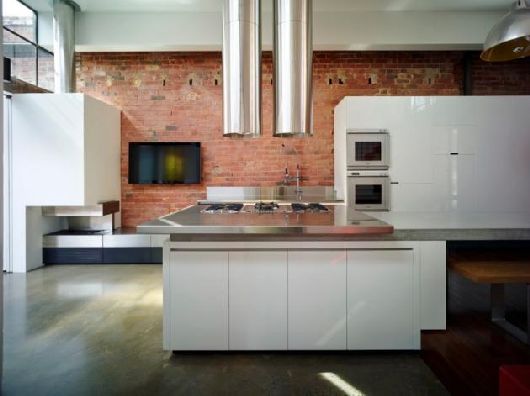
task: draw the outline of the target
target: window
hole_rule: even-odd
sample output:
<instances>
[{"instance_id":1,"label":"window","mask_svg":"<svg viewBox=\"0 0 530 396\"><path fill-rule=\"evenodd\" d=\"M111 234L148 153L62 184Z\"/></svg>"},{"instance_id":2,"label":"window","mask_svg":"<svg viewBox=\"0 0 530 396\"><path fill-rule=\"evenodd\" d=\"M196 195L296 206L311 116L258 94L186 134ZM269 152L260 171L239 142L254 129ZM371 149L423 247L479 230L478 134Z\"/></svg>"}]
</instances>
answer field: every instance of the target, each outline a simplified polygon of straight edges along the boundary
<instances>
[{"instance_id":1,"label":"window","mask_svg":"<svg viewBox=\"0 0 530 396\"><path fill-rule=\"evenodd\" d=\"M12 75L15 79L23 81L49 90L53 90L53 53L38 44L38 13L30 7L19 0L3 0L4 13L3 20L3 32L4 56L11 59L12 67Z\"/></svg>"}]
</instances>

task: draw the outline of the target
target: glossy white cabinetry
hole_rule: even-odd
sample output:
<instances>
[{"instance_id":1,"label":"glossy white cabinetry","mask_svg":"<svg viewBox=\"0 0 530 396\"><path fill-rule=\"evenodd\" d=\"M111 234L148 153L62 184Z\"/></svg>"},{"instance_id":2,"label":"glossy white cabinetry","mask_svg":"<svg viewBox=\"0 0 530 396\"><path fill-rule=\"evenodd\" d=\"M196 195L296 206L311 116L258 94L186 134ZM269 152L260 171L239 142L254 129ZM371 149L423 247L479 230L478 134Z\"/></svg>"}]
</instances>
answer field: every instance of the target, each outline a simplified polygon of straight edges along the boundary
<instances>
[{"instance_id":1,"label":"glossy white cabinetry","mask_svg":"<svg viewBox=\"0 0 530 396\"><path fill-rule=\"evenodd\" d=\"M163 244L170 239L170 235L164 234L152 234L154 235L150 235L150 247L155 248L161 248L165 245Z\"/></svg>"},{"instance_id":2,"label":"glossy white cabinetry","mask_svg":"<svg viewBox=\"0 0 530 396\"><path fill-rule=\"evenodd\" d=\"M151 237L153 237L149 235L135 234L112 234L108 235L102 235L103 243L103 248L126 248L130 247L137 248L147 248L151 247Z\"/></svg>"},{"instance_id":3,"label":"glossy white cabinetry","mask_svg":"<svg viewBox=\"0 0 530 396\"><path fill-rule=\"evenodd\" d=\"M417 254L420 264L420 321L422 330L446 329L446 243L442 241L425 241L418 244Z\"/></svg>"},{"instance_id":4,"label":"glossy white cabinetry","mask_svg":"<svg viewBox=\"0 0 530 396\"><path fill-rule=\"evenodd\" d=\"M320 250L318 251L289 251L288 255L289 269L288 282L289 298L289 350L316 350L320 349L333 350L346 350L346 250Z\"/></svg>"},{"instance_id":5,"label":"glossy white cabinetry","mask_svg":"<svg viewBox=\"0 0 530 396\"><path fill-rule=\"evenodd\" d=\"M445 329L445 243L396 241L382 242L305 242L167 242L164 247L164 350L276 350L419 349L419 328Z\"/></svg>"},{"instance_id":6,"label":"glossy white cabinetry","mask_svg":"<svg viewBox=\"0 0 530 396\"><path fill-rule=\"evenodd\" d=\"M228 252L216 251L180 251L169 253L171 264L165 270L164 276L168 282L164 284L165 299L164 304L165 314L170 316L167 338L165 341L166 349L177 350L228 350Z\"/></svg>"},{"instance_id":7,"label":"glossy white cabinetry","mask_svg":"<svg viewBox=\"0 0 530 396\"><path fill-rule=\"evenodd\" d=\"M481 132L479 127L475 125L461 125L448 122L447 125L434 125L430 126L429 132L432 148L432 154L444 154L446 155L451 153L468 154L475 154L478 146L479 146L479 139Z\"/></svg>"},{"instance_id":8,"label":"glossy white cabinetry","mask_svg":"<svg viewBox=\"0 0 530 396\"><path fill-rule=\"evenodd\" d=\"M530 145L530 134L527 129L530 124L530 96L472 96L360 97L344 97L335 110L334 150L335 156L335 187L340 198L347 199L346 178L346 138L348 129L362 130L378 128L388 130L390 137L390 175L392 184L391 211L498 212L528 212L530 197L530 179L527 174L530 164L528 149Z\"/></svg>"},{"instance_id":9,"label":"glossy white cabinetry","mask_svg":"<svg viewBox=\"0 0 530 396\"><path fill-rule=\"evenodd\" d=\"M391 211L423 211L421 212L437 211L440 209L441 203L436 201L436 190L433 183L408 183L394 182L391 185L390 195L391 205Z\"/></svg>"},{"instance_id":10,"label":"glossy white cabinetry","mask_svg":"<svg viewBox=\"0 0 530 396\"><path fill-rule=\"evenodd\" d=\"M439 211L464 211L471 212L477 210L478 198L480 193L477 181L477 170L475 164L475 154L464 154L450 155L435 155L435 167L434 190L435 192L434 199L438 198L437 206Z\"/></svg>"},{"instance_id":11,"label":"glossy white cabinetry","mask_svg":"<svg viewBox=\"0 0 530 396\"><path fill-rule=\"evenodd\" d=\"M418 285L412 250L360 251L348 250L347 279L347 329L347 343L348 349L360 350L399 349L419 349L420 341L419 315L417 294Z\"/></svg>"},{"instance_id":12,"label":"glossy white cabinetry","mask_svg":"<svg viewBox=\"0 0 530 396\"><path fill-rule=\"evenodd\" d=\"M422 119L418 120L410 110L407 114L412 118L410 121L414 128L405 128L401 125L393 125L391 131L389 128L390 138L390 147L391 159L389 173L392 180L401 183L431 183L433 179L433 173L434 169L430 147L431 141L431 137L429 133L428 124ZM396 129L400 131L399 135L395 133Z\"/></svg>"},{"instance_id":13,"label":"glossy white cabinetry","mask_svg":"<svg viewBox=\"0 0 530 396\"><path fill-rule=\"evenodd\" d=\"M229 350L287 350L287 251L235 251L229 253Z\"/></svg>"}]
</instances>

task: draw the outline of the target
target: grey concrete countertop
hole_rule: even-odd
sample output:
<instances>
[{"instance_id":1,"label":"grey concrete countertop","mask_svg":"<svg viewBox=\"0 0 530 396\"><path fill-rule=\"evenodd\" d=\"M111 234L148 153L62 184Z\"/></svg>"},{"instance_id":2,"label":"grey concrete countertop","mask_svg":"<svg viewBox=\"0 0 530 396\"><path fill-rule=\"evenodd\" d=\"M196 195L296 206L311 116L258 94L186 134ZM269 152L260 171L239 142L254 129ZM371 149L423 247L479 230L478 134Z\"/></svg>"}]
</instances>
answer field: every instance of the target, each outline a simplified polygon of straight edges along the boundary
<instances>
[{"instance_id":1,"label":"grey concrete countertop","mask_svg":"<svg viewBox=\"0 0 530 396\"><path fill-rule=\"evenodd\" d=\"M530 212L422 212L399 212L392 211L388 212L370 212L370 215L393 225L396 230L427 230L431 229L436 230L499 230L522 229L530 229Z\"/></svg>"}]
</instances>

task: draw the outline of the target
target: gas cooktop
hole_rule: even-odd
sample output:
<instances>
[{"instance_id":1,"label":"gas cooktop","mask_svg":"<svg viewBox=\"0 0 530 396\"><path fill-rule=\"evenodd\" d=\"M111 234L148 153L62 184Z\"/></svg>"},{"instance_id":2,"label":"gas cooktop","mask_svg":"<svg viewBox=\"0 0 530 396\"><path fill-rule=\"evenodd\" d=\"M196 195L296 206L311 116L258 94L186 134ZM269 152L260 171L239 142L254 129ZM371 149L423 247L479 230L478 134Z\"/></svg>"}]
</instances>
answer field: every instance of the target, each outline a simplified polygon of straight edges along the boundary
<instances>
[{"instance_id":1,"label":"gas cooktop","mask_svg":"<svg viewBox=\"0 0 530 396\"><path fill-rule=\"evenodd\" d=\"M240 212L244 205L240 203L230 203L226 204L213 204L204 209L203 212L212 214L215 213L236 213Z\"/></svg>"},{"instance_id":2,"label":"gas cooktop","mask_svg":"<svg viewBox=\"0 0 530 396\"><path fill-rule=\"evenodd\" d=\"M209 205L209 206L201 211L202 213L211 214L226 214L249 213L267 214L278 213L324 213L329 212L329 209L325 206L319 203L293 203L289 206L285 205L280 206L277 202L258 202L253 205L249 204L246 205L241 203L222 203Z\"/></svg>"}]
</instances>

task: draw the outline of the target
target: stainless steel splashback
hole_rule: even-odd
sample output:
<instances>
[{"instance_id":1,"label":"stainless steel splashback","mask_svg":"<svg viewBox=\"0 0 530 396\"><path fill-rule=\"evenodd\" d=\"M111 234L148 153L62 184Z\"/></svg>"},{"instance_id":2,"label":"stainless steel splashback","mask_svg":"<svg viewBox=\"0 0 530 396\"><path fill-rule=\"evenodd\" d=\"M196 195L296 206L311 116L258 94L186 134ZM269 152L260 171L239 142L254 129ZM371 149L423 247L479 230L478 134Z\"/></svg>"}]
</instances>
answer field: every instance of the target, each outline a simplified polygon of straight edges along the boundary
<instances>
[{"instance_id":1,"label":"stainless steel splashback","mask_svg":"<svg viewBox=\"0 0 530 396\"><path fill-rule=\"evenodd\" d=\"M224 0L223 17L223 130L225 136L245 136L252 137L261 135L261 40L260 21L261 17L260 0Z\"/></svg>"},{"instance_id":2,"label":"stainless steel splashback","mask_svg":"<svg viewBox=\"0 0 530 396\"><path fill-rule=\"evenodd\" d=\"M222 202L241 202L264 201L293 202L314 202L337 203L342 203L342 200L337 199L333 186L305 186L301 187L301 192L297 192L295 186L255 187L235 187L207 186L207 196L206 200L200 200L199 203Z\"/></svg>"},{"instance_id":3,"label":"stainless steel splashback","mask_svg":"<svg viewBox=\"0 0 530 396\"><path fill-rule=\"evenodd\" d=\"M312 0L274 0L274 110L274 136L307 135L312 135L312 57L313 53L312 40Z\"/></svg>"}]
</instances>

